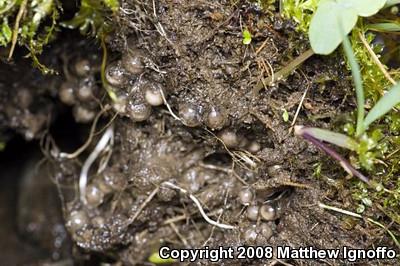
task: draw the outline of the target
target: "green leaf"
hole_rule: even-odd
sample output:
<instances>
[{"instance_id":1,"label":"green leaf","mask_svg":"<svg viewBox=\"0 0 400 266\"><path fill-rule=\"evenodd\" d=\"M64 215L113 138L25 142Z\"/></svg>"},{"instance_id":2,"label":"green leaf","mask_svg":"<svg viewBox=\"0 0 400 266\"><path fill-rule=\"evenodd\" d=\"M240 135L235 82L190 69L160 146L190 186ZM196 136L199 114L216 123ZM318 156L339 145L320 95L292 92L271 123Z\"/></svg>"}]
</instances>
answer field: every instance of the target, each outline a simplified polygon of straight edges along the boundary
<instances>
[{"instance_id":1,"label":"green leaf","mask_svg":"<svg viewBox=\"0 0 400 266\"><path fill-rule=\"evenodd\" d=\"M321 0L320 4L311 21L309 31L309 36L312 48L316 54L329 54L334 51L343 40L343 34L347 35L355 25L359 16L366 17L370 16L378 12L383 7L387 0ZM341 25L343 32L341 32L340 25Z\"/></svg>"},{"instance_id":2,"label":"green leaf","mask_svg":"<svg viewBox=\"0 0 400 266\"><path fill-rule=\"evenodd\" d=\"M400 84L396 84L378 101L370 111L366 117L364 121L364 128L366 128L372 123L376 120L380 118L387 113L395 106L400 103Z\"/></svg>"},{"instance_id":3,"label":"green leaf","mask_svg":"<svg viewBox=\"0 0 400 266\"><path fill-rule=\"evenodd\" d=\"M384 23L380 23L368 24L366 28L366 30L371 30L381 32L396 32L400 31L400 23L392 22L386 22Z\"/></svg>"},{"instance_id":4,"label":"green leaf","mask_svg":"<svg viewBox=\"0 0 400 266\"><path fill-rule=\"evenodd\" d=\"M247 28L246 27L243 31L243 44L247 45L251 43L252 37L251 33L249 32Z\"/></svg>"},{"instance_id":5,"label":"green leaf","mask_svg":"<svg viewBox=\"0 0 400 266\"><path fill-rule=\"evenodd\" d=\"M355 25L357 21L357 14L355 10L351 8L345 8L345 5L340 5L333 0L322 0L311 21L309 32L309 36L312 49L315 53L327 55L333 52L343 40L342 34L339 26L338 21L342 22L343 31L347 35Z\"/></svg>"},{"instance_id":6,"label":"green leaf","mask_svg":"<svg viewBox=\"0 0 400 266\"><path fill-rule=\"evenodd\" d=\"M383 8L386 2L386 0L340 0L337 2L343 5L350 6L351 4L351 8L355 9L358 15L363 17L367 17L371 16L375 14L381 9Z\"/></svg>"},{"instance_id":7,"label":"green leaf","mask_svg":"<svg viewBox=\"0 0 400 266\"><path fill-rule=\"evenodd\" d=\"M313 137L322 141L328 142L337 146L341 147L355 151L358 145L356 141L350 137L346 135L319 128L311 127L302 127L297 126L296 128L295 126L295 133L298 135L302 135L305 133Z\"/></svg>"},{"instance_id":8,"label":"green leaf","mask_svg":"<svg viewBox=\"0 0 400 266\"><path fill-rule=\"evenodd\" d=\"M148 259L148 261L157 265L164 264L170 264L175 262L175 260L171 258L165 259L161 258L159 254L159 252L153 252Z\"/></svg>"},{"instance_id":9,"label":"green leaf","mask_svg":"<svg viewBox=\"0 0 400 266\"><path fill-rule=\"evenodd\" d=\"M6 22L2 26L1 32L4 37L6 43L10 42L11 40L12 35L12 31Z\"/></svg>"},{"instance_id":10,"label":"green leaf","mask_svg":"<svg viewBox=\"0 0 400 266\"><path fill-rule=\"evenodd\" d=\"M283 111L282 117L284 122L288 122L289 120L289 114L285 108Z\"/></svg>"}]
</instances>

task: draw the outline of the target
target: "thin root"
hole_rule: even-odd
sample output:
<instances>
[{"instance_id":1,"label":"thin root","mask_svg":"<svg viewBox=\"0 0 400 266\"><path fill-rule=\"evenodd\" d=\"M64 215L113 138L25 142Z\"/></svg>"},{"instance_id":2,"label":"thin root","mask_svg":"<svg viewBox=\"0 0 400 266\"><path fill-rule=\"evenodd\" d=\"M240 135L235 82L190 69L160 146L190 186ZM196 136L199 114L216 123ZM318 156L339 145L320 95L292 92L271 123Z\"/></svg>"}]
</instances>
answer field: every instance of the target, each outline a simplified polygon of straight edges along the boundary
<instances>
[{"instance_id":1,"label":"thin root","mask_svg":"<svg viewBox=\"0 0 400 266\"><path fill-rule=\"evenodd\" d=\"M207 216L207 215L204 210L199 201L195 196L191 194L186 190L170 182L166 181L167 182L163 182L162 185L175 189L176 189L189 196L189 197L195 204L199 210L204 219L210 224L223 229L236 229L236 227L231 225L223 224L213 220Z\"/></svg>"},{"instance_id":2,"label":"thin root","mask_svg":"<svg viewBox=\"0 0 400 266\"><path fill-rule=\"evenodd\" d=\"M104 151L107 147L107 146L112 140L114 136L114 132L113 125L109 126L97 144L95 148L89 156L84 163L80 174L79 183L80 200L86 205L87 204L86 197L86 190L88 179L88 173L91 166L95 160L99 157L100 153Z\"/></svg>"},{"instance_id":3,"label":"thin root","mask_svg":"<svg viewBox=\"0 0 400 266\"><path fill-rule=\"evenodd\" d=\"M110 107L105 107L98 113L94 120L90 131L89 136L85 143L73 153L60 153L59 156L60 158L64 158L71 159L75 158L81 154L90 144L95 134L95 130L99 119L109 108Z\"/></svg>"}]
</instances>

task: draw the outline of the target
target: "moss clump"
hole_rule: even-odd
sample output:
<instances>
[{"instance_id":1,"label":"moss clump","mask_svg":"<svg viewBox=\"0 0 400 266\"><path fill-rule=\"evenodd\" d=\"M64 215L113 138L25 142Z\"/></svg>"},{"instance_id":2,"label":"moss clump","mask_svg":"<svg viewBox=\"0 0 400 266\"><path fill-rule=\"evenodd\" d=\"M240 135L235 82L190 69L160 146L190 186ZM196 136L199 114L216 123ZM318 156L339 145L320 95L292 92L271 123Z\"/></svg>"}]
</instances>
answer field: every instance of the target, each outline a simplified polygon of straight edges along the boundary
<instances>
[{"instance_id":1,"label":"moss clump","mask_svg":"<svg viewBox=\"0 0 400 266\"><path fill-rule=\"evenodd\" d=\"M63 9L60 2L56 0L35 0L31 1L25 0L0 0L0 46L9 47L9 59L11 59L14 49L17 45L28 49L28 57L31 57L34 66L39 68L45 74L54 73L54 71L41 64L38 57L43 51L44 47L56 38L56 34L62 25L69 28L79 28L84 35L90 32L93 36L98 36L111 28L111 24L107 22L106 18L109 14L117 12L119 8L119 4L118 0L81 0L80 5L80 10L72 20L67 22L60 22L60 15Z\"/></svg>"},{"instance_id":2,"label":"moss clump","mask_svg":"<svg viewBox=\"0 0 400 266\"><path fill-rule=\"evenodd\" d=\"M321 0L282 0L283 5L282 6L282 12L285 17L294 20L297 24L297 28L299 31L306 32L308 31L311 20L312 15L316 10L320 1Z\"/></svg>"},{"instance_id":3,"label":"moss clump","mask_svg":"<svg viewBox=\"0 0 400 266\"><path fill-rule=\"evenodd\" d=\"M102 37L106 33L112 30L112 26L106 18L112 13L118 12L119 4L118 0L105 0L101 1L97 0L81 0L80 8L72 20L61 23L62 26L72 29L80 29L81 34L85 35L89 34L98 37Z\"/></svg>"}]
</instances>

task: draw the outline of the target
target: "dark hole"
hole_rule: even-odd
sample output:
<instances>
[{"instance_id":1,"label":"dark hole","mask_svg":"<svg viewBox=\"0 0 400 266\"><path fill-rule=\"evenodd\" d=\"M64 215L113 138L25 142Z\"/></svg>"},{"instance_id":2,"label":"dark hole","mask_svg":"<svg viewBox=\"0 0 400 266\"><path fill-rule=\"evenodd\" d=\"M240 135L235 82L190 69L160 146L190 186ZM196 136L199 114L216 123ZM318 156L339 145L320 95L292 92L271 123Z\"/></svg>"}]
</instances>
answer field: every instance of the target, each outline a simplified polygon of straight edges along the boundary
<instances>
[{"instance_id":1,"label":"dark hole","mask_svg":"<svg viewBox=\"0 0 400 266\"><path fill-rule=\"evenodd\" d=\"M226 153L222 152L214 152L214 153L207 155L203 160L204 163L218 166L231 166L232 162L232 159L230 155Z\"/></svg>"}]
</instances>

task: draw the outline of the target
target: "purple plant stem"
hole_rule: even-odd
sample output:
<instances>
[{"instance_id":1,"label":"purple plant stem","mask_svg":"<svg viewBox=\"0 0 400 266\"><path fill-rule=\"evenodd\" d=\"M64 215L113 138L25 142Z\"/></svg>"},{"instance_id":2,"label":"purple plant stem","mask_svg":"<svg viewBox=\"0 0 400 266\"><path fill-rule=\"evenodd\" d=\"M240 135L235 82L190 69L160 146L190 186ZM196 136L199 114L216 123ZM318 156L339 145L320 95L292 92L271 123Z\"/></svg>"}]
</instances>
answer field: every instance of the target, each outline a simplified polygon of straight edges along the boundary
<instances>
[{"instance_id":1,"label":"purple plant stem","mask_svg":"<svg viewBox=\"0 0 400 266\"><path fill-rule=\"evenodd\" d=\"M338 161L344 170L351 175L357 177L362 181L368 184L370 184L370 183L369 179L360 172L353 167L347 160L340 155L334 150L322 142L310 135L303 131L301 134L302 137L308 141L330 156L334 159Z\"/></svg>"}]
</instances>

